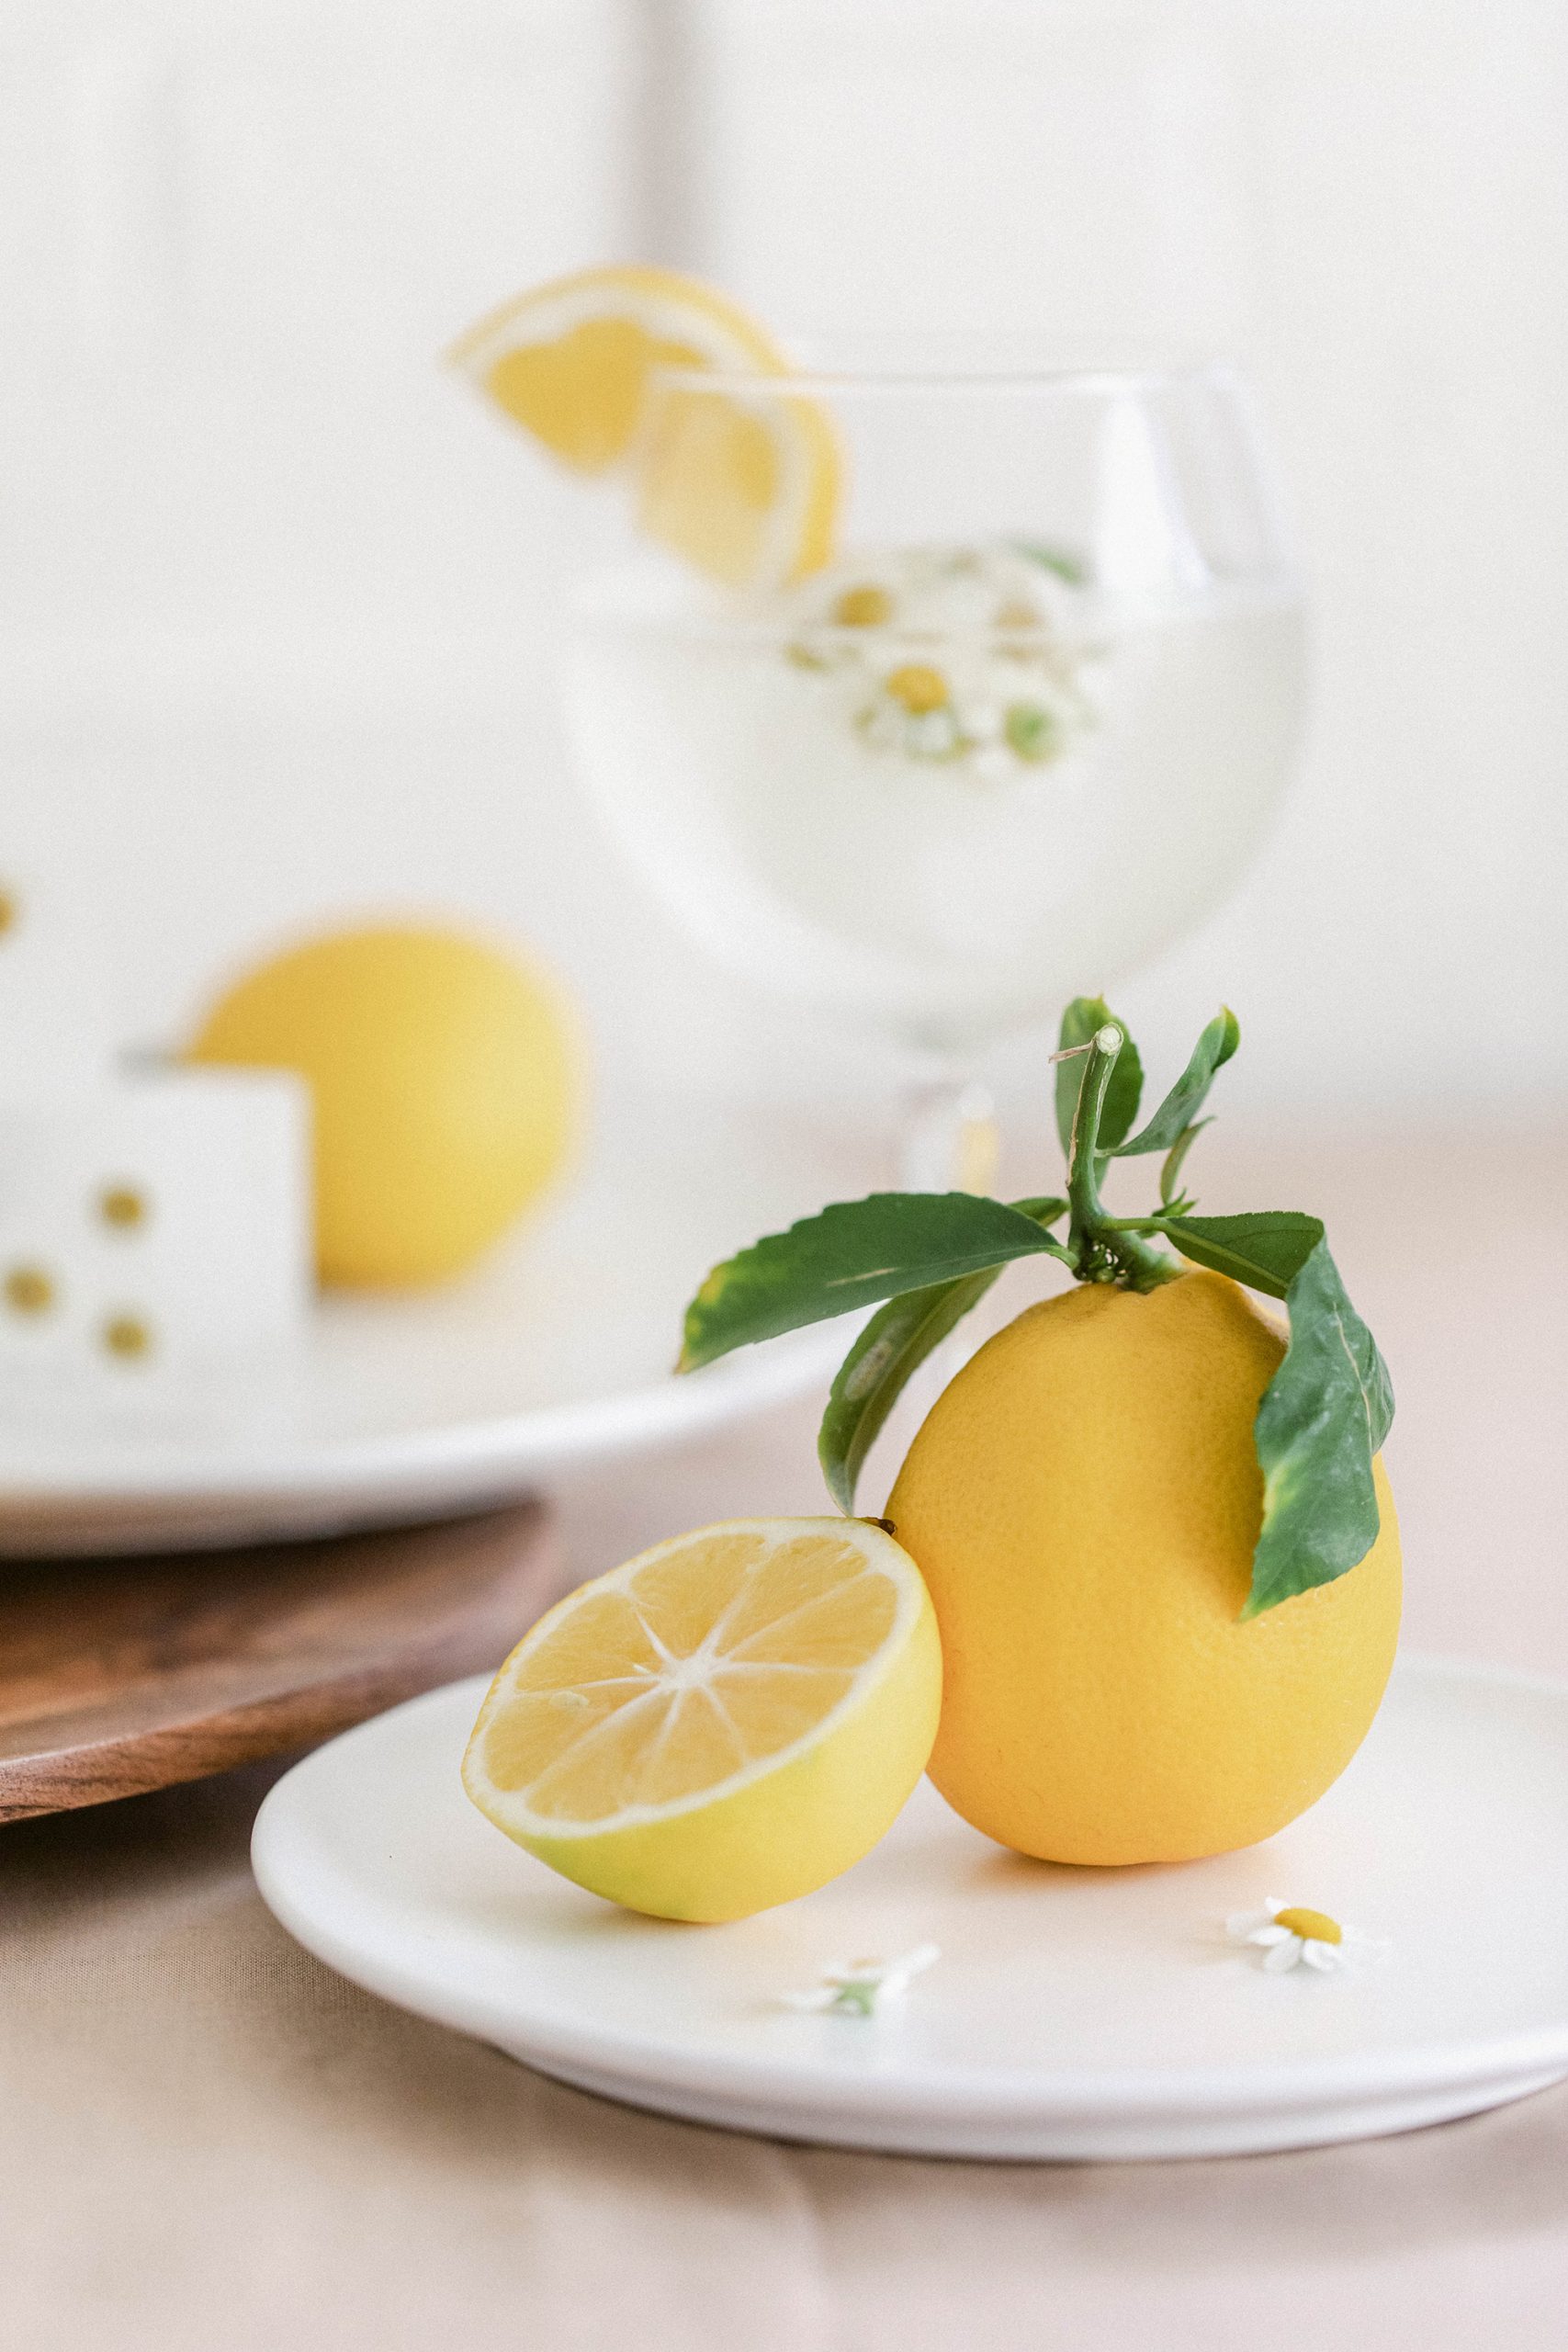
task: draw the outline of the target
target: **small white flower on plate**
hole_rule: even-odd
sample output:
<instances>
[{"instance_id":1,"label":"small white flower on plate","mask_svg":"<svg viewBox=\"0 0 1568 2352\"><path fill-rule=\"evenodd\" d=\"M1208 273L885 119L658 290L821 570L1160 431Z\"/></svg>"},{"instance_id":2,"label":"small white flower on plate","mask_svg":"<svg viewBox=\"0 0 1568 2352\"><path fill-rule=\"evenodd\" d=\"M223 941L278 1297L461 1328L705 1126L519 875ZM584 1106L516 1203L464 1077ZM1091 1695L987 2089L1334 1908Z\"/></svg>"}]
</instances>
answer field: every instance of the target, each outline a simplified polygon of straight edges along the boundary
<instances>
[{"instance_id":1,"label":"small white flower on plate","mask_svg":"<svg viewBox=\"0 0 1568 2352\"><path fill-rule=\"evenodd\" d=\"M818 1985L807 1991L786 1993L781 1996L784 2006L802 2011L833 2011L864 2017L873 2016L879 2005L901 2000L914 1977L925 1971L941 1956L938 1946L927 1942L891 1960L865 1957L830 1962L823 1969Z\"/></svg>"},{"instance_id":2,"label":"small white flower on plate","mask_svg":"<svg viewBox=\"0 0 1568 2352\"><path fill-rule=\"evenodd\" d=\"M1324 1973L1340 1972L1383 1951L1386 1947L1324 1913L1269 1897L1262 1911L1232 1914L1224 1920L1226 1934L1234 1941L1262 1949L1262 1968L1272 1974L1303 1965Z\"/></svg>"}]
</instances>

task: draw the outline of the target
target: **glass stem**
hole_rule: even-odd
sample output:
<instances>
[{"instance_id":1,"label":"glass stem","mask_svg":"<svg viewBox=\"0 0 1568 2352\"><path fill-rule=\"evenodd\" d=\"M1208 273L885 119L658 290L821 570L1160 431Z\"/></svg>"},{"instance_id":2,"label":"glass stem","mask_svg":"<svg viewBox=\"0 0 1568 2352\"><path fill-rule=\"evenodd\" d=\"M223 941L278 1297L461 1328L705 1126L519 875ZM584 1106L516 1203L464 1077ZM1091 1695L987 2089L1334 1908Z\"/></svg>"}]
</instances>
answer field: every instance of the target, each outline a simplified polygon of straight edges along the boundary
<instances>
[{"instance_id":1,"label":"glass stem","mask_svg":"<svg viewBox=\"0 0 1568 2352\"><path fill-rule=\"evenodd\" d=\"M918 1192L989 1192L995 1180L999 1152L994 1102L987 1089L966 1071L956 1070L912 1088L906 1093L900 1129L898 1172L901 1189Z\"/></svg>"},{"instance_id":2,"label":"glass stem","mask_svg":"<svg viewBox=\"0 0 1568 2352\"><path fill-rule=\"evenodd\" d=\"M924 1081L907 1088L903 1097L897 1165L899 1187L905 1191L990 1193L994 1188L998 1159L998 1130L992 1096L966 1068L934 1070ZM984 1316L968 1320L938 1345L908 1380L896 1409L905 1445L984 1336Z\"/></svg>"}]
</instances>

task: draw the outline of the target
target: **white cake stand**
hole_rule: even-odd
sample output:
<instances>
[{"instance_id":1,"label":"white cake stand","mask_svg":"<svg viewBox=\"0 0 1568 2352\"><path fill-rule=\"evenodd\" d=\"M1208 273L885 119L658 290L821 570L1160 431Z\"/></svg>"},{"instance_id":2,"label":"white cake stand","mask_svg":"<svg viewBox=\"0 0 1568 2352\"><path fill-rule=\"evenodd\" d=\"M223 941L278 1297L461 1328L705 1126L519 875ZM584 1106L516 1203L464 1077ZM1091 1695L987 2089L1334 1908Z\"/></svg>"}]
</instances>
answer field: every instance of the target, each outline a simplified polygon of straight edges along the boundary
<instances>
[{"instance_id":1,"label":"white cake stand","mask_svg":"<svg viewBox=\"0 0 1568 2352\"><path fill-rule=\"evenodd\" d=\"M325 1298L298 1359L184 1383L137 1367L89 1396L28 1378L0 1389L0 1556L206 1547L435 1518L513 1499L560 1469L658 1449L734 1423L829 1379L850 1335L837 1324L757 1347L688 1378L672 1376L683 1306L715 1260L834 1198L862 1194L887 1178L886 1140L749 1108L625 1106L597 1136L584 1164L553 1206L468 1279L424 1294Z\"/></svg>"}]
</instances>

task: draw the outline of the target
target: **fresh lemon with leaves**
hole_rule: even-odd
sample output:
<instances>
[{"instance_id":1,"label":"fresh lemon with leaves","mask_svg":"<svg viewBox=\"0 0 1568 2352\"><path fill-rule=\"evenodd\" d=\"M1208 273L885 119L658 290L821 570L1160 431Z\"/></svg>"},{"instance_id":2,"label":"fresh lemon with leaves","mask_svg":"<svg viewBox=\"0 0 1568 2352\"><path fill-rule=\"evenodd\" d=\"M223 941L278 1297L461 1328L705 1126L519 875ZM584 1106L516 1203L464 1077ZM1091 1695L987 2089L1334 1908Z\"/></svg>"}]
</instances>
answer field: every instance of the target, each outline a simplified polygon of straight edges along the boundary
<instances>
[{"instance_id":1,"label":"fresh lemon with leaves","mask_svg":"<svg viewBox=\"0 0 1568 2352\"><path fill-rule=\"evenodd\" d=\"M1395 1650L1402 1593L1398 1531L1379 1452L1393 1413L1387 1371L1334 1265L1320 1220L1298 1212L1197 1216L1184 1170L1212 1081L1238 1043L1234 1015L1219 1014L1155 1114L1138 1128L1142 1065L1125 1028L1099 999L1069 1006L1057 1060L1057 1117L1069 1170L1066 1193L1007 1203L969 1194L889 1194L834 1206L715 1268L688 1310L683 1363L698 1366L743 1343L880 1301L835 1381L819 1442L829 1489L848 1511L864 1456L907 1379L1013 1261L1043 1255L1067 1267L1077 1285L1010 1322L948 1385L915 1438L888 1503L888 1522L930 1586L944 1650L944 1695L931 1777L961 1814L1002 1842L1052 1860L1104 1864L1166 1861L1223 1851L1271 1835L1313 1803L1341 1771L1374 1719ZM1111 1216L1100 1189L1111 1158L1159 1158L1159 1203L1143 1216ZM1288 1334L1253 1306L1248 1289L1286 1303Z\"/></svg>"},{"instance_id":2,"label":"fresh lemon with leaves","mask_svg":"<svg viewBox=\"0 0 1568 2352\"><path fill-rule=\"evenodd\" d=\"M822 404L791 387L788 362L765 332L725 297L695 278L644 265L591 268L530 290L487 316L458 339L449 356L496 408L571 469L585 476L619 476L627 481L639 528L716 580L735 586L793 580L822 566L832 553L840 467L836 435Z\"/></svg>"},{"instance_id":3,"label":"fresh lemon with leaves","mask_svg":"<svg viewBox=\"0 0 1568 2352\"><path fill-rule=\"evenodd\" d=\"M1380 1530L1368 1554L1349 1572L1258 1615L1245 1616L1264 1490L1252 1432L1258 1407L1284 1358L1285 1343L1231 1280L1196 1271L1148 1291L1088 1283L1028 1310L986 1344L947 1387L915 1438L886 1508L898 1536L923 1567L942 1627L948 1683L931 1776L956 1811L1004 1844L1058 1861L1099 1864L1181 1860L1254 1843L1296 1817L1338 1776L1371 1724L1392 1665L1401 1610L1400 1547L1385 1477L1374 1467Z\"/></svg>"},{"instance_id":4,"label":"fresh lemon with leaves","mask_svg":"<svg viewBox=\"0 0 1568 2352\"><path fill-rule=\"evenodd\" d=\"M191 1061L293 1069L307 1081L312 1100L317 1261L324 1282L367 1286L422 1285L457 1273L483 1254L556 1177L568 1153L576 1108L576 1059L560 996L541 972L490 943L445 928L389 924L345 931L309 941L262 965L231 987L210 1010L187 1052Z\"/></svg>"},{"instance_id":5,"label":"fresh lemon with leaves","mask_svg":"<svg viewBox=\"0 0 1568 2352\"><path fill-rule=\"evenodd\" d=\"M484 1702L462 1765L472 1801L513 1840L586 1889L643 1912L696 1922L737 1918L805 1894L843 1871L878 1841L922 1774L935 1734L941 1693L940 1647L930 1597L909 1556L877 1526L859 1521L809 1520L733 1521L664 1543L569 1596L528 1634L502 1666Z\"/></svg>"}]
</instances>

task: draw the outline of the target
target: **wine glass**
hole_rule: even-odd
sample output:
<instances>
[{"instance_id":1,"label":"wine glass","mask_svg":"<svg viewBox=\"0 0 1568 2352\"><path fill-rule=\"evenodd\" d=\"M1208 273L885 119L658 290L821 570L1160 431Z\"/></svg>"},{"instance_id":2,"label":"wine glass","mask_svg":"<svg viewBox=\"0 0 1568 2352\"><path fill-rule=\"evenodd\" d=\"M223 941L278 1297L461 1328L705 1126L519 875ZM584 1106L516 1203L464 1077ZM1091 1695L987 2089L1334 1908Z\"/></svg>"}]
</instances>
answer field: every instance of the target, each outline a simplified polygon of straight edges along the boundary
<instances>
[{"instance_id":1,"label":"wine glass","mask_svg":"<svg viewBox=\"0 0 1568 2352\"><path fill-rule=\"evenodd\" d=\"M567 712L582 773L614 835L686 930L728 969L902 1044L922 1073L907 1124L907 1182L982 1181L987 1122L974 1068L989 1044L1149 961L1216 907L1247 866L1291 771L1304 686L1302 599L1244 386L1224 366L1163 369L913 375L854 371L779 376L663 370L648 394L649 431L679 432L715 401L755 429L773 541L761 576L729 586L650 545L592 580L578 602L567 641Z\"/></svg>"}]
</instances>

